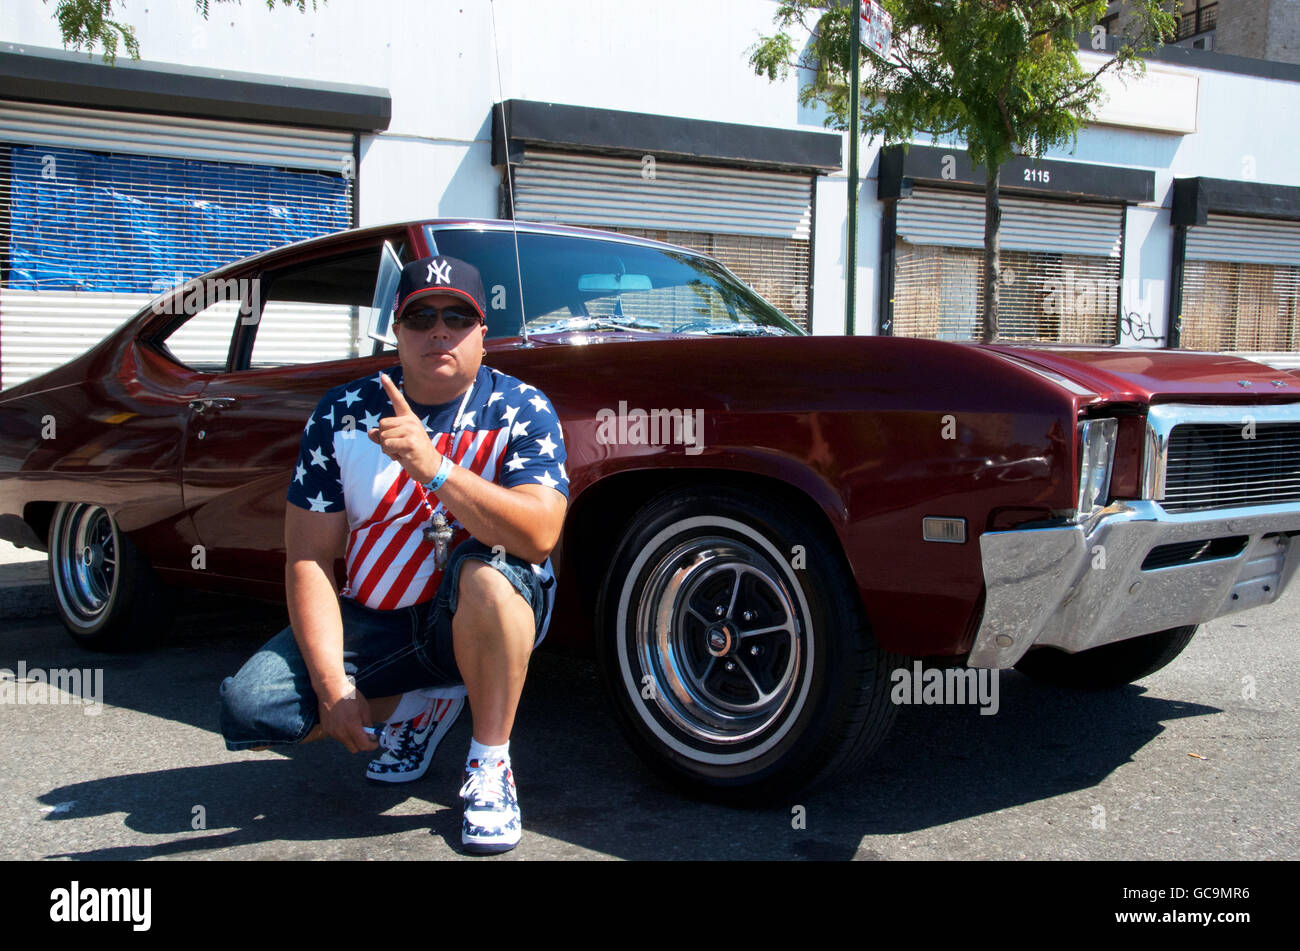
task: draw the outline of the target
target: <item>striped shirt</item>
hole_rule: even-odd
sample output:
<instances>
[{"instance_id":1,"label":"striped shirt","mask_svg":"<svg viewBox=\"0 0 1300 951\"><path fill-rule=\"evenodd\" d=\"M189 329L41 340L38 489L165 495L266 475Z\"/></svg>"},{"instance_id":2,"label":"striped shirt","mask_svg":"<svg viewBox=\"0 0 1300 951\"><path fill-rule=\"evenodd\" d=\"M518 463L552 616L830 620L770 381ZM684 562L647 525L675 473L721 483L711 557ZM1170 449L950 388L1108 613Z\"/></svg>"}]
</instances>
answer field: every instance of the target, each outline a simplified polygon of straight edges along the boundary
<instances>
[{"instance_id":1,"label":"striped shirt","mask_svg":"<svg viewBox=\"0 0 1300 951\"><path fill-rule=\"evenodd\" d=\"M307 422L288 496L289 503L313 512L346 512L349 528L346 552L347 580L343 594L372 609L391 610L428 601L435 595L443 572L434 563L435 546L423 533L435 513L444 513L454 532L448 552L470 536L440 500L410 478L397 461L390 459L366 434L394 412L377 374L330 389ZM433 407L408 400L439 452L486 479L506 487L540 483L568 495L565 449L560 424L550 403L540 390L484 365L478 372L468 397ZM549 619L553 588L550 559L535 568L548 595L545 616ZM384 372L400 386L401 367Z\"/></svg>"}]
</instances>

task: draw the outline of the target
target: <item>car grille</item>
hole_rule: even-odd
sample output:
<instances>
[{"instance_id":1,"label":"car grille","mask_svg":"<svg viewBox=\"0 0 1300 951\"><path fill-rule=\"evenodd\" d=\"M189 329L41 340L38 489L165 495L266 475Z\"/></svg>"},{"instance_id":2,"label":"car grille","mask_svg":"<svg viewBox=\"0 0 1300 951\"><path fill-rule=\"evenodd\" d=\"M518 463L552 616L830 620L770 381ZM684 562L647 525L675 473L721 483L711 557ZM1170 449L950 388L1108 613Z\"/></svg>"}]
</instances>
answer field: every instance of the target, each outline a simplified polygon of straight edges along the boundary
<instances>
[{"instance_id":1,"label":"car grille","mask_svg":"<svg viewBox=\"0 0 1300 951\"><path fill-rule=\"evenodd\" d=\"M1163 506L1168 512L1272 504L1300 500L1300 423L1259 423L1251 429L1247 424L1248 413L1243 413L1243 422L1230 424L1182 424L1174 427L1169 438Z\"/></svg>"}]
</instances>

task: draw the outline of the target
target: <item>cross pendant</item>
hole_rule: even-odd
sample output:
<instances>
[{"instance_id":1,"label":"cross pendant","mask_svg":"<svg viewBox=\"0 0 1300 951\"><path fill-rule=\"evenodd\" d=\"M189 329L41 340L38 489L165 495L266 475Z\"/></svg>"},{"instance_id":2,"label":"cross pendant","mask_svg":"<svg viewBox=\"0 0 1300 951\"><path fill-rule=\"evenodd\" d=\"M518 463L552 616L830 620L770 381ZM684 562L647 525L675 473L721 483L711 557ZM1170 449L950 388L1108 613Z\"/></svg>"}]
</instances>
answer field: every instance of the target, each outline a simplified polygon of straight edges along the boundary
<instances>
[{"instance_id":1,"label":"cross pendant","mask_svg":"<svg viewBox=\"0 0 1300 951\"><path fill-rule=\"evenodd\" d=\"M442 513L438 513L433 516L430 524L426 526L423 533L425 538L434 545L435 567L440 570L445 567L448 556L448 546L453 535L453 531Z\"/></svg>"}]
</instances>

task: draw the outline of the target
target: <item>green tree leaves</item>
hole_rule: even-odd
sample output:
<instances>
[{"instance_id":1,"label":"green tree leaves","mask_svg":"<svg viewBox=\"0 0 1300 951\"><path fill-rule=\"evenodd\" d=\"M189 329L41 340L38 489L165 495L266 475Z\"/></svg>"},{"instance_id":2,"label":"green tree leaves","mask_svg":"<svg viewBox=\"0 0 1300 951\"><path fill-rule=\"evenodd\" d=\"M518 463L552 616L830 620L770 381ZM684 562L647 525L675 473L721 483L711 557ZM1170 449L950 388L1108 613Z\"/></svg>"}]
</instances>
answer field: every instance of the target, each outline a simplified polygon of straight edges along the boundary
<instances>
[{"instance_id":1,"label":"green tree leaves","mask_svg":"<svg viewBox=\"0 0 1300 951\"><path fill-rule=\"evenodd\" d=\"M123 47L132 59L140 59L139 44L133 27L127 23L112 19L115 3L120 7L120 0L55 0L55 16L65 45L79 51L85 48L92 57L97 47L101 49L104 62L114 65L119 46ZM278 5L295 8L300 12L305 12L309 1L313 10L317 9L317 0L266 0L267 7L272 10ZM206 20L209 16L211 0L195 0L195 8ZM215 0L220 3L233 0ZM51 0L42 0L48 5Z\"/></svg>"}]
</instances>

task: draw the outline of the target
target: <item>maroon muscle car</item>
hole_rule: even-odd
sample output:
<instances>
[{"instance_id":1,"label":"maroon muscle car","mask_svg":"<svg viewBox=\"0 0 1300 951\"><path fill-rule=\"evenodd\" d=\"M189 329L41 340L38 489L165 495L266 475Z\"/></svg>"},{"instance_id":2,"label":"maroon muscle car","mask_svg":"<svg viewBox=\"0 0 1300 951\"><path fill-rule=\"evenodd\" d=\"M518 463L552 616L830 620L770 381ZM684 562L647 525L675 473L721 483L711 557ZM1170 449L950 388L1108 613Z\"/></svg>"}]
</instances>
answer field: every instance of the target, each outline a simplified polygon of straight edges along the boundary
<instances>
[{"instance_id":1,"label":"maroon muscle car","mask_svg":"<svg viewBox=\"0 0 1300 951\"><path fill-rule=\"evenodd\" d=\"M61 618L77 641L96 649L129 646L164 629L174 585L283 598L283 509L304 423L326 389L395 363L386 341L392 278L401 262L440 252L480 267L490 308L488 364L541 387L560 415L568 449L571 503L557 559L559 590L550 643L595 650L622 727L652 766L695 791L770 797L861 762L892 723L891 672L920 657L942 666L1016 667L1037 678L1092 688L1128 683L1162 667L1184 648L1201 621L1277 599L1296 570L1300 518L1300 378L1237 358L1183 352L961 345L913 339L808 337L716 262L681 248L600 232L499 222L435 221L349 231L239 261L167 293L81 358L0 395L0 537L47 551Z\"/></svg>"}]
</instances>

